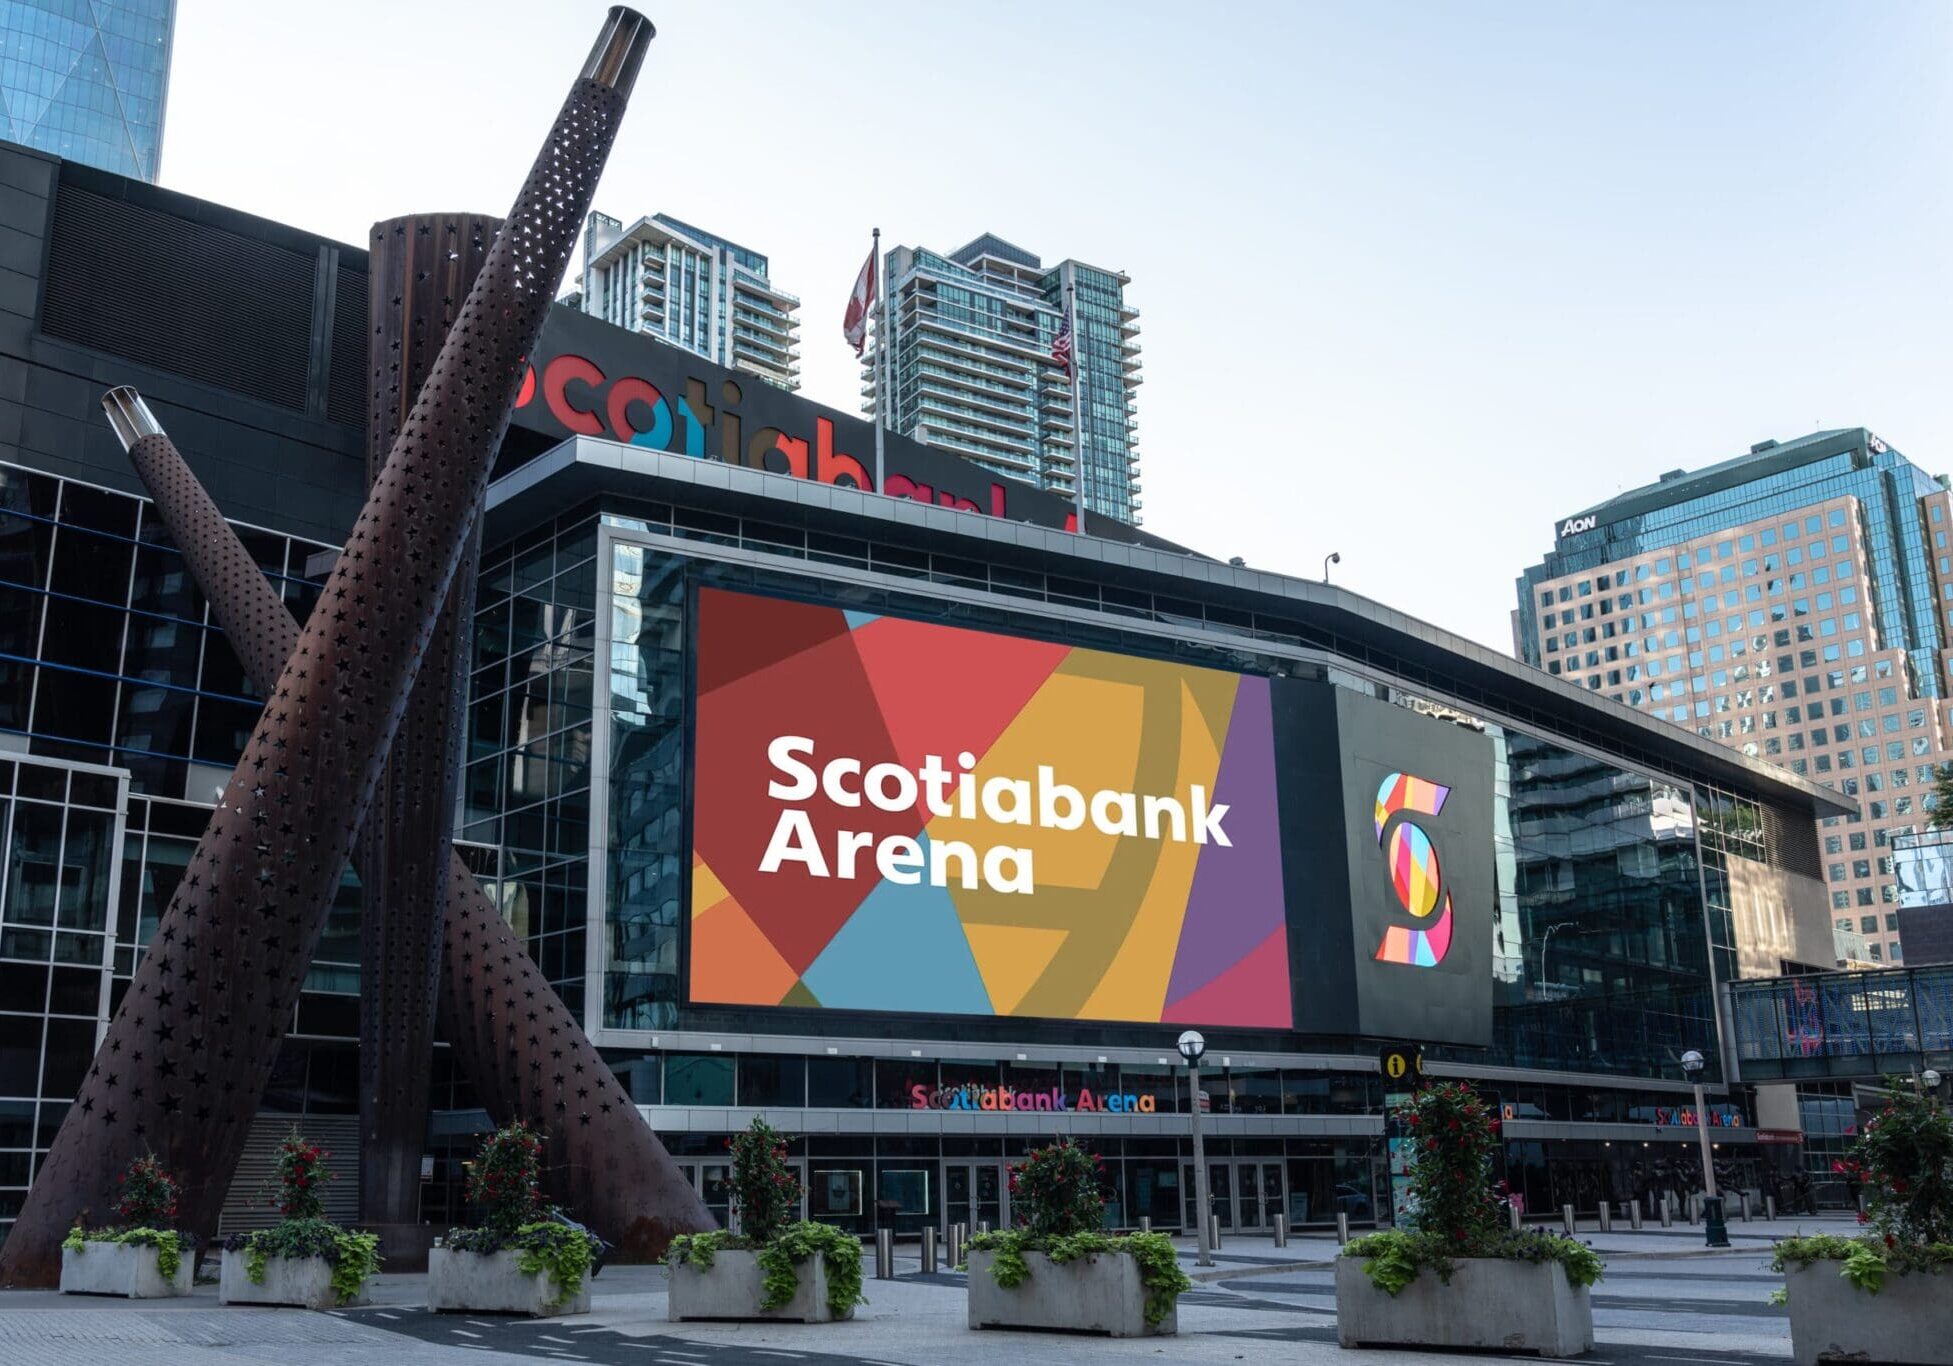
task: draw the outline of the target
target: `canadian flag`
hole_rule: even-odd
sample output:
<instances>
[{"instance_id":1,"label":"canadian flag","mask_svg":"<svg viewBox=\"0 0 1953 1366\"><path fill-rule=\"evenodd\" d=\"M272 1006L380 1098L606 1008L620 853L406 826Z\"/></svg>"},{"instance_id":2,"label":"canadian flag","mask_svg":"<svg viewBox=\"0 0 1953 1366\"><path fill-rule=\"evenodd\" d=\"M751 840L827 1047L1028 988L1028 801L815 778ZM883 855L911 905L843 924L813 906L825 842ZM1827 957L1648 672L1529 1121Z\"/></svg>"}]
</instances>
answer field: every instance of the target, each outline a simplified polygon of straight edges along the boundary
<instances>
[{"instance_id":1,"label":"canadian flag","mask_svg":"<svg viewBox=\"0 0 1953 1366\"><path fill-rule=\"evenodd\" d=\"M855 283L844 317L844 335L859 359L865 348L868 318L876 300L877 290L877 265L876 252L872 249Z\"/></svg>"}]
</instances>

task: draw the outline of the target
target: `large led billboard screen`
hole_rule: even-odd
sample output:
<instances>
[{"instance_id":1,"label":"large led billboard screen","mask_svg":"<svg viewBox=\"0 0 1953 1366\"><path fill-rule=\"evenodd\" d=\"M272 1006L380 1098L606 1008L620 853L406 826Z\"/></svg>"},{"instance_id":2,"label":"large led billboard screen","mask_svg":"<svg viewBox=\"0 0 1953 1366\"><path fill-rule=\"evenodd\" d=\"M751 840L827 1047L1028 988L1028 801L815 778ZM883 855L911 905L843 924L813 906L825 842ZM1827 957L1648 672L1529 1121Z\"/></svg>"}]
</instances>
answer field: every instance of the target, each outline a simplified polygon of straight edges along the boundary
<instances>
[{"instance_id":1,"label":"large led billboard screen","mask_svg":"<svg viewBox=\"0 0 1953 1366\"><path fill-rule=\"evenodd\" d=\"M689 995L693 1002L1288 1029L1293 1016L1268 679L912 620L705 588L698 593Z\"/></svg>"}]
</instances>

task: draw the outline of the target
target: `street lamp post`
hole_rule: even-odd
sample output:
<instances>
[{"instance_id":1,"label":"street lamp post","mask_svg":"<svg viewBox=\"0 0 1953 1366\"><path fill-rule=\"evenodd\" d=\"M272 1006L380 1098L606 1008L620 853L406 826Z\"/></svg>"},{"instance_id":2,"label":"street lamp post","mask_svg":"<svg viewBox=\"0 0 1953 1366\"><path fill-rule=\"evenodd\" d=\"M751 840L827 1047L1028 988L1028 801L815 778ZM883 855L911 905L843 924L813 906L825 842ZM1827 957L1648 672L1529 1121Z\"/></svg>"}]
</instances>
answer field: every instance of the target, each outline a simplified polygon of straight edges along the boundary
<instances>
[{"instance_id":1,"label":"street lamp post","mask_svg":"<svg viewBox=\"0 0 1953 1366\"><path fill-rule=\"evenodd\" d=\"M1339 564L1341 559L1340 552L1334 552L1325 557L1323 566L1324 570L1323 581L1327 584L1330 580L1330 567L1335 564Z\"/></svg>"},{"instance_id":2,"label":"street lamp post","mask_svg":"<svg viewBox=\"0 0 1953 1366\"><path fill-rule=\"evenodd\" d=\"M1704 1209L1706 1245L1712 1247L1729 1247L1723 1204L1717 1188L1701 1076L1705 1063L1702 1053L1692 1049L1682 1054L1681 1065L1692 1085L1705 1184L1705 1202Z\"/></svg>"},{"instance_id":3,"label":"street lamp post","mask_svg":"<svg viewBox=\"0 0 1953 1366\"><path fill-rule=\"evenodd\" d=\"M1205 1162L1200 1097L1199 1062L1205 1051L1205 1039L1198 1031L1188 1030L1178 1037L1177 1046L1189 1069L1194 1180L1195 1216L1197 1239L1197 1265L1211 1268L1213 1262L1209 1239L1209 1223L1210 1215L1207 1170Z\"/></svg>"}]
</instances>

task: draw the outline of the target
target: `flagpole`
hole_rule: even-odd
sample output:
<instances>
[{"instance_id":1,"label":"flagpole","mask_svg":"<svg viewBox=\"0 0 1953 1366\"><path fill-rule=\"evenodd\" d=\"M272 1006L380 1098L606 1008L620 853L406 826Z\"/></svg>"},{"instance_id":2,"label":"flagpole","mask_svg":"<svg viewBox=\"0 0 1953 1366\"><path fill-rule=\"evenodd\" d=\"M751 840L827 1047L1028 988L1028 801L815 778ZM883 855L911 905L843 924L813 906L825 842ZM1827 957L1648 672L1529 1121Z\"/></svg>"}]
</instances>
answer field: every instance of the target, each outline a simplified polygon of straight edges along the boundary
<instances>
[{"instance_id":1,"label":"flagpole","mask_svg":"<svg viewBox=\"0 0 1953 1366\"><path fill-rule=\"evenodd\" d=\"M1082 419L1082 400L1084 385L1083 351L1075 302L1075 285L1072 279L1072 268L1068 263L1065 268L1065 285L1067 316L1071 341L1070 363L1073 393L1072 402L1074 425L1074 493L1075 521L1078 534L1086 534L1085 475L1085 435Z\"/></svg>"},{"instance_id":2,"label":"flagpole","mask_svg":"<svg viewBox=\"0 0 1953 1366\"><path fill-rule=\"evenodd\" d=\"M875 491L882 492L885 482L884 434L887 402L885 375L887 366L888 328L887 292L879 246L880 232L877 226L873 231L872 253L874 281L881 295L881 314L877 322L873 387L874 391L874 473Z\"/></svg>"}]
</instances>

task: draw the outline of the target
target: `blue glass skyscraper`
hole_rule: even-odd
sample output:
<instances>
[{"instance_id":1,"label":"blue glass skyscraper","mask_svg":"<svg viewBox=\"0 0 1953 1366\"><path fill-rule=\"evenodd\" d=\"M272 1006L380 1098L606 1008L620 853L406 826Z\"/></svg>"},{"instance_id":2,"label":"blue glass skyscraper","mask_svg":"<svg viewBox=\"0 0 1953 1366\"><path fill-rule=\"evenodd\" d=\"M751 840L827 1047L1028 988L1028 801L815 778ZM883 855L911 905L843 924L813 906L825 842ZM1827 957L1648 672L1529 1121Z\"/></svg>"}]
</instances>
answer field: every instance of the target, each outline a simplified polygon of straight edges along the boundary
<instances>
[{"instance_id":1,"label":"blue glass skyscraper","mask_svg":"<svg viewBox=\"0 0 1953 1366\"><path fill-rule=\"evenodd\" d=\"M176 0L0 0L0 136L61 157L153 182L159 170Z\"/></svg>"},{"instance_id":2,"label":"blue glass skyscraper","mask_svg":"<svg viewBox=\"0 0 1953 1366\"><path fill-rule=\"evenodd\" d=\"M1692 471L1678 469L1556 522L1552 550L1519 578L1514 628L1518 657L1566 680L1832 787L1861 808L1854 816L1824 819L1818 831L1841 959L1889 962L1903 958L1892 848L1933 816L1935 769L1953 757L1953 490L1863 427L1758 443L1747 455Z\"/></svg>"}]
</instances>

